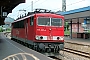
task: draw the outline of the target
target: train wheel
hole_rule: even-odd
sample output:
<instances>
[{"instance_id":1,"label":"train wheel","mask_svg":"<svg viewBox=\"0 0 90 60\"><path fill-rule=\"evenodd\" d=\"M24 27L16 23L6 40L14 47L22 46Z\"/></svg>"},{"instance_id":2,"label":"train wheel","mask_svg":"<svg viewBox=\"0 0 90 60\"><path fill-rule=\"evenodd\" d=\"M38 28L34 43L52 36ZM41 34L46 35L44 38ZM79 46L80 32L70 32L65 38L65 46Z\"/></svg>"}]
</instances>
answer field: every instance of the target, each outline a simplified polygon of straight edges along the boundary
<instances>
[{"instance_id":1,"label":"train wheel","mask_svg":"<svg viewBox=\"0 0 90 60\"><path fill-rule=\"evenodd\" d=\"M50 53L51 51L50 47L49 49L48 47L47 52Z\"/></svg>"},{"instance_id":2,"label":"train wheel","mask_svg":"<svg viewBox=\"0 0 90 60\"><path fill-rule=\"evenodd\" d=\"M47 49L43 49L42 52L44 53L46 50Z\"/></svg>"},{"instance_id":3,"label":"train wheel","mask_svg":"<svg viewBox=\"0 0 90 60\"><path fill-rule=\"evenodd\" d=\"M56 50L54 47L54 52L55 54Z\"/></svg>"},{"instance_id":4,"label":"train wheel","mask_svg":"<svg viewBox=\"0 0 90 60\"><path fill-rule=\"evenodd\" d=\"M23 43L25 44L23 45L27 47L27 43Z\"/></svg>"},{"instance_id":5,"label":"train wheel","mask_svg":"<svg viewBox=\"0 0 90 60\"><path fill-rule=\"evenodd\" d=\"M23 41L22 44L23 45L25 46L25 43Z\"/></svg>"},{"instance_id":6,"label":"train wheel","mask_svg":"<svg viewBox=\"0 0 90 60\"><path fill-rule=\"evenodd\" d=\"M36 52L36 47L34 45L34 49Z\"/></svg>"},{"instance_id":7,"label":"train wheel","mask_svg":"<svg viewBox=\"0 0 90 60\"><path fill-rule=\"evenodd\" d=\"M27 42L27 46L29 49L29 44Z\"/></svg>"},{"instance_id":8,"label":"train wheel","mask_svg":"<svg viewBox=\"0 0 90 60\"><path fill-rule=\"evenodd\" d=\"M58 53L59 51L59 46L56 46L55 52Z\"/></svg>"},{"instance_id":9,"label":"train wheel","mask_svg":"<svg viewBox=\"0 0 90 60\"><path fill-rule=\"evenodd\" d=\"M33 49L33 45L30 45L30 48Z\"/></svg>"},{"instance_id":10,"label":"train wheel","mask_svg":"<svg viewBox=\"0 0 90 60\"><path fill-rule=\"evenodd\" d=\"M41 52L41 49L39 48L36 49L38 50L36 51Z\"/></svg>"},{"instance_id":11,"label":"train wheel","mask_svg":"<svg viewBox=\"0 0 90 60\"><path fill-rule=\"evenodd\" d=\"M18 39L18 43L21 44L21 43Z\"/></svg>"},{"instance_id":12,"label":"train wheel","mask_svg":"<svg viewBox=\"0 0 90 60\"><path fill-rule=\"evenodd\" d=\"M29 44L25 43L25 46L28 47L28 45Z\"/></svg>"},{"instance_id":13,"label":"train wheel","mask_svg":"<svg viewBox=\"0 0 90 60\"><path fill-rule=\"evenodd\" d=\"M37 45L34 45L33 49L36 51L37 51Z\"/></svg>"}]
</instances>

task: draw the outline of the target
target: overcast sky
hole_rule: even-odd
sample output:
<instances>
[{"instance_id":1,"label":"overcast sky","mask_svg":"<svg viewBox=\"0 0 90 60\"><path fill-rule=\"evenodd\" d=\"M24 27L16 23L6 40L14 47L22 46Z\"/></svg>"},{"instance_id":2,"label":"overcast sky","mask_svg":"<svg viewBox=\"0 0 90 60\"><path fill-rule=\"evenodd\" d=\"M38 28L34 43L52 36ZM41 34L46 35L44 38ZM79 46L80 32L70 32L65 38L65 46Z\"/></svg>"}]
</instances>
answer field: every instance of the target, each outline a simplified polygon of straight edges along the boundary
<instances>
[{"instance_id":1,"label":"overcast sky","mask_svg":"<svg viewBox=\"0 0 90 60\"><path fill-rule=\"evenodd\" d=\"M31 2L32 1L33 1L33 10L37 8L41 8L50 10L54 11L58 11L61 10L62 12L62 0L30 0L26 0L26 3L22 3L20 4L12 10L12 14L11 12L8 16L14 18L15 19L21 14L26 13L23 11L19 11L22 10L26 10L26 12L29 12L31 11L31 5L32 7ZM80 8L90 6L90 0L66 0L66 9L67 11Z\"/></svg>"}]
</instances>

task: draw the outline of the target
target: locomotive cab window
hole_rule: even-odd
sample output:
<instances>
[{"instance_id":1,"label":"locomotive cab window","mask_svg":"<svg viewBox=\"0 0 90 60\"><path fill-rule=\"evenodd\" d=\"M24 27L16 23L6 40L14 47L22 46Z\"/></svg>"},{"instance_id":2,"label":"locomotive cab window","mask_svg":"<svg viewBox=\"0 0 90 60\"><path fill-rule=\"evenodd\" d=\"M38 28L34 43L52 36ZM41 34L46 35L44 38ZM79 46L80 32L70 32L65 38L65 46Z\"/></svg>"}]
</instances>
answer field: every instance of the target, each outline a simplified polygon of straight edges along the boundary
<instances>
[{"instance_id":1,"label":"locomotive cab window","mask_svg":"<svg viewBox=\"0 0 90 60\"><path fill-rule=\"evenodd\" d=\"M38 24L40 26L50 26L50 18L44 17L38 17L37 25Z\"/></svg>"},{"instance_id":2,"label":"locomotive cab window","mask_svg":"<svg viewBox=\"0 0 90 60\"><path fill-rule=\"evenodd\" d=\"M34 16L30 17L30 26L33 26L34 22Z\"/></svg>"},{"instance_id":3,"label":"locomotive cab window","mask_svg":"<svg viewBox=\"0 0 90 60\"><path fill-rule=\"evenodd\" d=\"M51 26L62 26L62 19L58 18L52 18L51 21Z\"/></svg>"},{"instance_id":4,"label":"locomotive cab window","mask_svg":"<svg viewBox=\"0 0 90 60\"><path fill-rule=\"evenodd\" d=\"M44 17L38 17L37 25L38 24L40 26L59 26L57 27L62 26L62 19L58 18L54 18Z\"/></svg>"}]
</instances>

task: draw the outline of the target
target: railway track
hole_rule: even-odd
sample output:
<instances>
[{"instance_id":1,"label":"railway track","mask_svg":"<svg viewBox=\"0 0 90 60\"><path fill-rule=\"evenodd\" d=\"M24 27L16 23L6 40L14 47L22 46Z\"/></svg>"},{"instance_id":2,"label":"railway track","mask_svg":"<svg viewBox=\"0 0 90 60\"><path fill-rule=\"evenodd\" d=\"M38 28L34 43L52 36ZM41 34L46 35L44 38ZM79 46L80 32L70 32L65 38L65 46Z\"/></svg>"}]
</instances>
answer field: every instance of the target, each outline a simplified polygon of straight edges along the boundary
<instances>
[{"instance_id":1,"label":"railway track","mask_svg":"<svg viewBox=\"0 0 90 60\"><path fill-rule=\"evenodd\" d=\"M68 52L68 53L74 54L74 55L81 56L81 57L87 58L88 60L90 60L90 53L87 52L83 52L83 51L75 50L76 49L66 48L65 46L64 50L62 50L62 52ZM69 60L77 60L77 59L75 59L75 57L69 57L69 56L67 56L64 53L63 54L60 54L64 58L60 60L68 60L69 59ZM77 43L74 43L74 44L81 45L82 46L83 45L83 46L89 46L89 45L77 44ZM86 60L86 59L83 59L83 60ZM73 44L73 43L72 43ZM82 60L82 59L81 59Z\"/></svg>"},{"instance_id":2,"label":"railway track","mask_svg":"<svg viewBox=\"0 0 90 60\"><path fill-rule=\"evenodd\" d=\"M88 53L76 50L68 48L66 48L62 51L64 51L75 54L83 57L88 58L90 59L90 53Z\"/></svg>"},{"instance_id":3,"label":"railway track","mask_svg":"<svg viewBox=\"0 0 90 60\"><path fill-rule=\"evenodd\" d=\"M64 50L62 50L62 52L67 52L70 53L90 59L90 53L82 52L82 51L79 51L74 49L72 49L65 47ZM52 54L51 55L47 55L45 53L41 53L49 57L54 59L54 60L74 60L74 59L72 59L73 57L68 57L63 54L55 54L55 53ZM77 44L77 43L74 43L74 44L81 45L82 46L83 45L83 46L87 46L87 45L83 45L83 44ZM27 45L24 45L24 46L28 47ZM68 43L73 44L73 43L70 43L69 41ZM18 42L19 43L21 44L20 42ZM29 47L29 48L31 48ZM17 42L17 41L16 41Z\"/></svg>"},{"instance_id":4,"label":"railway track","mask_svg":"<svg viewBox=\"0 0 90 60\"><path fill-rule=\"evenodd\" d=\"M47 56L54 59L55 60L63 60L54 56Z\"/></svg>"},{"instance_id":5,"label":"railway track","mask_svg":"<svg viewBox=\"0 0 90 60\"><path fill-rule=\"evenodd\" d=\"M65 49L62 51L67 51L67 52L75 54L86 58L90 59L90 44L77 43L73 42L65 42L66 46L65 44Z\"/></svg>"}]
</instances>

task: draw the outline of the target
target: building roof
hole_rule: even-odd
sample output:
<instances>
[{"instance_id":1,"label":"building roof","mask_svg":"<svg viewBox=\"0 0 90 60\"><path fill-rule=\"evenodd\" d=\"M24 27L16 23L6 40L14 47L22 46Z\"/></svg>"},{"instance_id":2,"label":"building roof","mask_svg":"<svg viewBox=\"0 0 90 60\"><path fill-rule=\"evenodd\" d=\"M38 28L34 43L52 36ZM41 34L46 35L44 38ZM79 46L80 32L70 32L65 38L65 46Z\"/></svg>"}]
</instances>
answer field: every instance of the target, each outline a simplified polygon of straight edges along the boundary
<instances>
[{"instance_id":1,"label":"building roof","mask_svg":"<svg viewBox=\"0 0 90 60\"><path fill-rule=\"evenodd\" d=\"M13 8L15 8L19 3L24 3L25 2L25 0L0 0L0 6L2 6L2 11L4 11L4 12L8 12L8 13L11 12ZM0 8L1 8L1 7Z\"/></svg>"},{"instance_id":2,"label":"building roof","mask_svg":"<svg viewBox=\"0 0 90 60\"><path fill-rule=\"evenodd\" d=\"M57 14L65 15L77 13L86 11L90 11L90 6L88 6L86 7L77 9L64 12L60 12Z\"/></svg>"},{"instance_id":3,"label":"building roof","mask_svg":"<svg viewBox=\"0 0 90 60\"><path fill-rule=\"evenodd\" d=\"M4 23L5 16L6 18L8 14L12 12L12 8L13 10L17 5L21 3L25 3L25 0L0 0L0 25L3 25Z\"/></svg>"}]
</instances>

